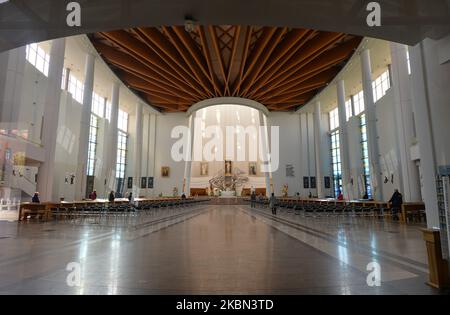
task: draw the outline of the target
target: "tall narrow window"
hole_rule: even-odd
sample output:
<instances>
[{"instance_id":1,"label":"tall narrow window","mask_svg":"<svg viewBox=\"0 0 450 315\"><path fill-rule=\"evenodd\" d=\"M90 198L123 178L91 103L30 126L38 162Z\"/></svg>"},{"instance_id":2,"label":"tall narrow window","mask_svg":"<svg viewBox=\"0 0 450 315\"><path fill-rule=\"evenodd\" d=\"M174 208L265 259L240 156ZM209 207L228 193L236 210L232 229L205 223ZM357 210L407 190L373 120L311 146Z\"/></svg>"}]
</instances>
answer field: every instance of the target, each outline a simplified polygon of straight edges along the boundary
<instances>
[{"instance_id":1,"label":"tall narrow window","mask_svg":"<svg viewBox=\"0 0 450 315\"><path fill-rule=\"evenodd\" d=\"M26 58L28 62L29 62L37 69L46 76L48 76L49 69L50 55L45 52L38 44L34 43L26 46Z\"/></svg>"},{"instance_id":2,"label":"tall narrow window","mask_svg":"<svg viewBox=\"0 0 450 315\"><path fill-rule=\"evenodd\" d=\"M97 145L98 123L98 117L92 114L91 117L90 123L89 138L89 143L88 152L87 175L90 176L94 176L95 174L95 167L96 149Z\"/></svg>"},{"instance_id":3,"label":"tall narrow window","mask_svg":"<svg viewBox=\"0 0 450 315\"><path fill-rule=\"evenodd\" d=\"M92 98L92 112L98 116L102 118L104 117L105 105L105 99L94 92Z\"/></svg>"},{"instance_id":4,"label":"tall narrow window","mask_svg":"<svg viewBox=\"0 0 450 315\"><path fill-rule=\"evenodd\" d=\"M361 122L360 126L361 130L361 144L362 154L363 176L363 183L365 190L370 199L372 196L371 178L370 171L369 153L368 148L367 128L366 115L364 114L363 113L360 117Z\"/></svg>"},{"instance_id":5,"label":"tall narrow window","mask_svg":"<svg viewBox=\"0 0 450 315\"><path fill-rule=\"evenodd\" d=\"M384 71L379 77L374 80L372 84L373 92L374 102L376 102L382 98L387 92L387 91L391 86L389 71L389 70Z\"/></svg>"},{"instance_id":6,"label":"tall narrow window","mask_svg":"<svg viewBox=\"0 0 450 315\"><path fill-rule=\"evenodd\" d=\"M123 181L125 177L127 158L127 151L128 133L127 135L128 127L128 115L125 111L119 110L118 119L118 140L117 155L116 174L116 178L119 179L119 189L123 185Z\"/></svg>"},{"instance_id":7,"label":"tall narrow window","mask_svg":"<svg viewBox=\"0 0 450 315\"><path fill-rule=\"evenodd\" d=\"M347 121L353 116L352 99L351 97L348 101L347 100L345 104L346 112L346 121Z\"/></svg>"},{"instance_id":8,"label":"tall narrow window","mask_svg":"<svg viewBox=\"0 0 450 315\"><path fill-rule=\"evenodd\" d=\"M105 118L109 121L111 121L111 114L112 106L110 101L108 101L106 102L105 111Z\"/></svg>"},{"instance_id":9,"label":"tall narrow window","mask_svg":"<svg viewBox=\"0 0 450 315\"><path fill-rule=\"evenodd\" d=\"M364 98L364 94L363 91L360 91L360 92L354 95L353 98L354 111L354 115L357 116L365 110Z\"/></svg>"},{"instance_id":10,"label":"tall narrow window","mask_svg":"<svg viewBox=\"0 0 450 315\"><path fill-rule=\"evenodd\" d=\"M335 197L337 197L342 190L342 166L340 154L340 135L339 130L336 130L331 133L331 150L332 162L333 180Z\"/></svg>"},{"instance_id":11,"label":"tall narrow window","mask_svg":"<svg viewBox=\"0 0 450 315\"><path fill-rule=\"evenodd\" d=\"M412 72L411 69L410 55L408 46L406 46L406 55L407 63L408 73L410 76Z\"/></svg>"},{"instance_id":12,"label":"tall narrow window","mask_svg":"<svg viewBox=\"0 0 450 315\"><path fill-rule=\"evenodd\" d=\"M68 92L72 94L73 99L75 99L78 103L82 104L83 103L84 85L84 84L71 74L69 76Z\"/></svg>"},{"instance_id":13,"label":"tall narrow window","mask_svg":"<svg viewBox=\"0 0 450 315\"><path fill-rule=\"evenodd\" d=\"M330 123L330 130L333 130L339 127L339 115L338 108L333 109L335 110L330 111L329 115Z\"/></svg>"}]
</instances>

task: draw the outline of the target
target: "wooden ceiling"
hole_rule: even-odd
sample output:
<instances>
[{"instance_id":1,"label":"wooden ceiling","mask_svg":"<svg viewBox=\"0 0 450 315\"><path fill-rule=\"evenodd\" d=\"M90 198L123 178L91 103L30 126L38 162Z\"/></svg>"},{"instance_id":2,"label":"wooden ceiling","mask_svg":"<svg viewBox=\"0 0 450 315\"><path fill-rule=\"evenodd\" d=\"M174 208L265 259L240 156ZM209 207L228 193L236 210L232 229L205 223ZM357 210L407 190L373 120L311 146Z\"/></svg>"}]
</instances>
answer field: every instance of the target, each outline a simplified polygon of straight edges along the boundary
<instances>
[{"instance_id":1,"label":"wooden ceiling","mask_svg":"<svg viewBox=\"0 0 450 315\"><path fill-rule=\"evenodd\" d=\"M222 26L195 26L195 30L189 32L182 26L144 27L91 34L91 41L98 51L125 84L154 106L165 112L177 112L184 111L197 102L210 98L228 96L248 98L264 104L271 111L292 111L305 104L334 78L359 45L362 38L341 33L324 32L307 29L291 29L284 27L259 27L232 25Z\"/></svg>"}]
</instances>

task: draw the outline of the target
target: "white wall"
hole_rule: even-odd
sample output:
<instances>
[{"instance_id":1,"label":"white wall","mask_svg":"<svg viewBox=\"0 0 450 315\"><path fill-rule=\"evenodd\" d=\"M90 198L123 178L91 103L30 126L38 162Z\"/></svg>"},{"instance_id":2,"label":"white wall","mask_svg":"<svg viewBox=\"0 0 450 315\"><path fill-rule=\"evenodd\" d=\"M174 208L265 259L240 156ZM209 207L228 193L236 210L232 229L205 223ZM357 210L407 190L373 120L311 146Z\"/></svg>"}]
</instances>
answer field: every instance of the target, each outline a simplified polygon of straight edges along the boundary
<instances>
[{"instance_id":1,"label":"white wall","mask_svg":"<svg viewBox=\"0 0 450 315\"><path fill-rule=\"evenodd\" d=\"M400 182L401 180L399 168L398 140L396 136L397 131L396 128L395 114L394 107L396 106L392 89L391 87L383 98L381 98L376 104L377 127L378 135L378 140L380 159L380 166L383 174L382 177L383 182L378 184L381 186L382 198L383 200L388 201L395 189L400 189ZM386 176L388 180L387 184L384 181ZM392 184L391 180L391 176L394 176Z\"/></svg>"},{"instance_id":2,"label":"white wall","mask_svg":"<svg viewBox=\"0 0 450 315\"><path fill-rule=\"evenodd\" d=\"M183 161L179 162L174 161L171 156L171 150L172 146L178 139L171 139L171 131L176 126L188 126L188 118L185 113L170 113L156 116L156 139L154 188L152 194L156 196L162 193L165 196L172 196L174 187L177 187L180 195L181 195L185 164ZM170 167L170 176L166 178L161 177L161 166L166 166Z\"/></svg>"}]
</instances>

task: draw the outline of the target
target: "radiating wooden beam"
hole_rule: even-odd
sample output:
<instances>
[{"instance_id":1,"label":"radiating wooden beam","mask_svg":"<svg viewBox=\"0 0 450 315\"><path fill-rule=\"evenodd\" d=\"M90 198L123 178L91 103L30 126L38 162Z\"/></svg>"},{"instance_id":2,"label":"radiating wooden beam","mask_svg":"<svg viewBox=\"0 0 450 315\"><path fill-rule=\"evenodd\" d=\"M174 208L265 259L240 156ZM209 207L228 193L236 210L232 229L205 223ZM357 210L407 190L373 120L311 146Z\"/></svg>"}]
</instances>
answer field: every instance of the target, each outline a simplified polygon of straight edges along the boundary
<instances>
[{"instance_id":1,"label":"radiating wooden beam","mask_svg":"<svg viewBox=\"0 0 450 315\"><path fill-rule=\"evenodd\" d=\"M233 40L232 48L228 65L226 81L227 86L229 87L228 90L229 96L231 96L231 86L230 88L231 80L231 73L233 68L235 57L237 52L238 44L240 37L241 29L240 25L235 27L235 32Z\"/></svg>"},{"instance_id":2,"label":"radiating wooden beam","mask_svg":"<svg viewBox=\"0 0 450 315\"><path fill-rule=\"evenodd\" d=\"M280 95L284 92L289 90L300 86L304 88L307 88L312 86L317 87L323 86L329 82L337 75L338 71L337 69L330 69L317 75L310 77L305 77L290 83L278 88L275 92L271 93L265 93L265 95L272 96Z\"/></svg>"},{"instance_id":3,"label":"radiating wooden beam","mask_svg":"<svg viewBox=\"0 0 450 315\"><path fill-rule=\"evenodd\" d=\"M193 88L197 88L200 83L192 72L189 70L187 65L165 36L161 32L155 28L137 28L132 30L133 33L140 38L142 42L147 45L151 49L155 51L155 53L175 71L184 77L190 77L192 80L187 80L185 81L193 87ZM193 84L189 83L193 80L198 84Z\"/></svg>"},{"instance_id":4,"label":"radiating wooden beam","mask_svg":"<svg viewBox=\"0 0 450 315\"><path fill-rule=\"evenodd\" d=\"M340 33L321 33L315 37L311 40L305 43L306 47L296 52L290 59L282 68L278 69L278 72L273 74L264 84L271 87L272 89L280 84L286 76L288 76L292 71L296 71L295 67L304 62L307 62L315 58L322 53L324 49L328 47L334 43L338 40L344 36ZM260 89L256 88L253 94L258 93L256 92Z\"/></svg>"},{"instance_id":5,"label":"radiating wooden beam","mask_svg":"<svg viewBox=\"0 0 450 315\"><path fill-rule=\"evenodd\" d=\"M223 83L224 85L223 90L223 94L226 94L229 89L228 85L226 83L226 71L224 63L223 56L220 49L216 31L214 26L210 26L208 27L210 38L211 38L214 50L219 63L219 65L220 73L223 79Z\"/></svg>"},{"instance_id":6,"label":"radiating wooden beam","mask_svg":"<svg viewBox=\"0 0 450 315\"><path fill-rule=\"evenodd\" d=\"M113 32L101 33L101 34L108 39L128 52L129 52L130 56L150 66L152 65L153 70L157 72L161 75L170 78L171 82L183 90L189 91L193 94L200 96L203 94L200 91L193 88L178 77L179 76L166 66L158 55L148 48L141 42L137 39L130 36L130 34L125 31L111 31Z\"/></svg>"},{"instance_id":7,"label":"radiating wooden beam","mask_svg":"<svg viewBox=\"0 0 450 315\"><path fill-rule=\"evenodd\" d=\"M203 26L199 26L198 31L201 43L202 49L206 59L207 63L208 71L210 75L211 81L213 85L215 92L215 96L219 96L222 90L219 86L217 80L216 75L214 72L213 64L212 63L210 51L207 40L205 30Z\"/></svg>"},{"instance_id":8,"label":"radiating wooden beam","mask_svg":"<svg viewBox=\"0 0 450 315\"><path fill-rule=\"evenodd\" d=\"M207 96L213 96L212 90L212 86L210 82L202 72L199 65L192 58L191 54L180 39L175 31L175 27L162 27L166 36L167 36L178 52L182 57L190 69L197 79Z\"/></svg>"},{"instance_id":9,"label":"radiating wooden beam","mask_svg":"<svg viewBox=\"0 0 450 315\"><path fill-rule=\"evenodd\" d=\"M267 82L284 67L287 62L293 59L296 54L313 38L318 35L318 31L308 30L290 50L286 51L286 54L265 71L264 75L260 75L260 76L256 81L253 86L252 91L248 97L252 97L262 89L267 88Z\"/></svg>"},{"instance_id":10,"label":"radiating wooden beam","mask_svg":"<svg viewBox=\"0 0 450 315\"><path fill-rule=\"evenodd\" d=\"M205 65L205 57L202 53L198 48L193 38L188 34L184 28L185 27L183 27L177 26L173 27L174 32L176 33L188 50L205 77L209 77L209 79L211 80L210 74L207 69L207 65Z\"/></svg>"},{"instance_id":11,"label":"radiating wooden beam","mask_svg":"<svg viewBox=\"0 0 450 315\"><path fill-rule=\"evenodd\" d=\"M247 95L247 93L256 79L259 74L262 70L274 50L277 46L281 40L287 29L286 27L282 28L277 28L270 40L264 48L253 68L248 74L242 85L242 95Z\"/></svg>"},{"instance_id":12,"label":"radiating wooden beam","mask_svg":"<svg viewBox=\"0 0 450 315\"><path fill-rule=\"evenodd\" d=\"M307 38L307 34L312 34L312 31L307 29L294 29L289 31L283 39L283 41L278 45L273 53L270 57L266 65L257 77L257 80L264 76L268 71L280 64L283 58L287 60L290 58L289 54L293 54L303 45L299 42Z\"/></svg>"},{"instance_id":13,"label":"radiating wooden beam","mask_svg":"<svg viewBox=\"0 0 450 315\"><path fill-rule=\"evenodd\" d=\"M264 27L263 32L261 36L257 42L253 50L250 55L249 60L250 61L248 67L246 67L243 79L244 80L248 77L253 69L257 63L260 56L263 52L270 40L277 30L277 28L275 27Z\"/></svg>"},{"instance_id":14,"label":"radiating wooden beam","mask_svg":"<svg viewBox=\"0 0 450 315\"><path fill-rule=\"evenodd\" d=\"M259 95L268 93L272 91L275 91L281 86L306 76L312 73L319 73L341 62L350 57L354 50L360 43L360 38L355 38L331 50L326 53L321 55L310 62L305 62L301 64L296 67L296 71L292 71L284 77L275 83L267 87L266 89L254 92L253 97Z\"/></svg>"},{"instance_id":15,"label":"radiating wooden beam","mask_svg":"<svg viewBox=\"0 0 450 315\"><path fill-rule=\"evenodd\" d=\"M244 70L247 60L250 46L252 33L253 31L253 27L249 26L247 28L245 37L244 41L244 45L239 68L239 73L233 85L234 85L232 95L236 96L239 91L243 81L243 74Z\"/></svg>"}]
</instances>

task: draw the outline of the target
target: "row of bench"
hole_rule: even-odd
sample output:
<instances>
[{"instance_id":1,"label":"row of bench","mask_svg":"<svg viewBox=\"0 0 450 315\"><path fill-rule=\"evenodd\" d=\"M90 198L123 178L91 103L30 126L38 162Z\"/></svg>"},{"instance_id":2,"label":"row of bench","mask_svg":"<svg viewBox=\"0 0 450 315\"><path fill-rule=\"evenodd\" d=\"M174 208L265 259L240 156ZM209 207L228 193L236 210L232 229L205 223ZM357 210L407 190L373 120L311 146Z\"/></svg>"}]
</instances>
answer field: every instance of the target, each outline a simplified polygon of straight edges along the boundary
<instances>
[{"instance_id":1,"label":"row of bench","mask_svg":"<svg viewBox=\"0 0 450 315\"><path fill-rule=\"evenodd\" d=\"M57 220L74 219L81 217L88 218L88 217L118 215L123 216L134 215L140 212L147 212L153 210L159 210L192 207L209 201L209 199L172 199L168 200L149 200L141 201L137 204L127 203L113 203L97 202L75 203L41 204L42 207L33 207L37 210L27 209L22 210L22 220L24 216L33 216L39 219L49 220L53 218Z\"/></svg>"},{"instance_id":2,"label":"row of bench","mask_svg":"<svg viewBox=\"0 0 450 315\"><path fill-rule=\"evenodd\" d=\"M363 205L356 203L332 202L318 202L313 200L309 201L302 200L298 201L294 199L289 200L278 200L276 203L277 208L292 211L298 214L302 213L306 214L319 215L355 215L377 217L383 217L387 215L391 216L391 210L387 207L381 206L377 204L367 205ZM266 208L269 204L269 200L266 198L254 201L257 208ZM247 203L251 203L251 199L246 199Z\"/></svg>"}]
</instances>

